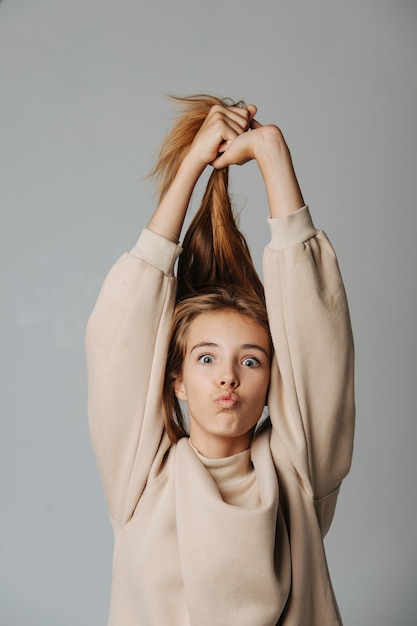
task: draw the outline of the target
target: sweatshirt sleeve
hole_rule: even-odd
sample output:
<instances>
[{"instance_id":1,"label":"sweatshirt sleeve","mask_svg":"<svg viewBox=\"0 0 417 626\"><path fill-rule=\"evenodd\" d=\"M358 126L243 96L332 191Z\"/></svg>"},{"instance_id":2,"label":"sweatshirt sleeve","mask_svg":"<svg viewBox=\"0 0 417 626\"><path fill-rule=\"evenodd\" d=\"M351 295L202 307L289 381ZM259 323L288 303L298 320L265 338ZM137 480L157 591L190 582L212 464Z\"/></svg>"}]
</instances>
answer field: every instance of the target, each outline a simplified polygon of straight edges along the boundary
<instances>
[{"instance_id":1,"label":"sweatshirt sleeve","mask_svg":"<svg viewBox=\"0 0 417 626\"><path fill-rule=\"evenodd\" d=\"M314 228L307 206L292 214L281 218L270 219L271 241L264 253L264 275L268 313L276 358L273 362L269 398L269 407L272 425L271 446L275 461L287 465L302 489L314 498L320 523L325 532L332 515L339 485L349 470L352 452L354 423L354 399L353 342L348 307L335 253L325 234Z\"/></svg>"},{"instance_id":2,"label":"sweatshirt sleeve","mask_svg":"<svg viewBox=\"0 0 417 626\"><path fill-rule=\"evenodd\" d=\"M163 412L161 404L162 390L172 313L175 299L176 285L173 269L181 248L145 228L134 248L119 259L110 271L102 287L97 302L88 322L86 334L86 347L88 378L88 408L91 439L104 488L111 519L116 525L123 526L129 521L145 486L149 471L164 434Z\"/></svg>"}]
</instances>

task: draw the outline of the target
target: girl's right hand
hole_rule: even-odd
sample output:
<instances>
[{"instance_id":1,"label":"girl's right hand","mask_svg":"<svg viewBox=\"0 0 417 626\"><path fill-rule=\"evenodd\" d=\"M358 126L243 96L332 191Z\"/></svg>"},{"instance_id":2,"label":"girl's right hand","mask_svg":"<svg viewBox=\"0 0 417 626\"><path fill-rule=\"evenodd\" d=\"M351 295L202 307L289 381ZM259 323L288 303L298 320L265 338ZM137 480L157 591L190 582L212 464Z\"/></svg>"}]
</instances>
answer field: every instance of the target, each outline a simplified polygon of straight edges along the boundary
<instances>
[{"instance_id":1,"label":"girl's right hand","mask_svg":"<svg viewBox=\"0 0 417 626\"><path fill-rule=\"evenodd\" d=\"M246 108L214 105L210 110L206 118L195 137L188 153L188 157L197 161L202 168L209 164L220 169L227 166L227 163L222 164L222 155L226 148L228 143L245 132L250 128L251 122L257 110L254 105L250 105Z\"/></svg>"}]
</instances>

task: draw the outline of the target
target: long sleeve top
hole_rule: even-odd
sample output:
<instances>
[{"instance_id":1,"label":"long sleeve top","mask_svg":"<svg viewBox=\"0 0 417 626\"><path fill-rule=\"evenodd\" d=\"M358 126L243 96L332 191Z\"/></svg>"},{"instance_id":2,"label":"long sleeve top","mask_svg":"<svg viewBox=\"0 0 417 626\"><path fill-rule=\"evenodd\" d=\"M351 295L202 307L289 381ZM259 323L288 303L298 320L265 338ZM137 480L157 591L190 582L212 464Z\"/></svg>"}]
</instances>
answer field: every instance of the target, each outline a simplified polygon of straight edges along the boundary
<instances>
[{"instance_id":1,"label":"long sleeve top","mask_svg":"<svg viewBox=\"0 0 417 626\"><path fill-rule=\"evenodd\" d=\"M162 390L176 286L174 264L182 248L145 228L134 248L115 264L106 279L88 324L86 339L89 391L89 414L91 438L105 492L115 540L109 626L326 626L342 624L327 569L323 540L332 520L340 484L350 468L354 425L353 374L353 345L348 308L335 254L326 234L314 228L307 206L290 215L269 220L272 238L264 253L264 275L267 306L274 351L268 400L269 418L257 431L247 452L220 460L205 459L192 446L186 436L172 445L164 429Z\"/></svg>"}]
</instances>

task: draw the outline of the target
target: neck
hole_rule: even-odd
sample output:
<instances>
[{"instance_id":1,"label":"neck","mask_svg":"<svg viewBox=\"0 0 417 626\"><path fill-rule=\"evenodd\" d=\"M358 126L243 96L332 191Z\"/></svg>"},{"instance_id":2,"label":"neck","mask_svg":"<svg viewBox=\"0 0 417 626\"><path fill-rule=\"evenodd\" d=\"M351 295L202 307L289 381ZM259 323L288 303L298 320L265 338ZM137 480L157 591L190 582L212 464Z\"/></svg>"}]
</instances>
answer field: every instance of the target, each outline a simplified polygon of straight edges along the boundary
<instances>
[{"instance_id":1,"label":"neck","mask_svg":"<svg viewBox=\"0 0 417 626\"><path fill-rule=\"evenodd\" d=\"M229 438L200 438L194 434L190 433L190 441L194 448L203 456L210 459L216 459L230 457L246 450L250 447L252 437L252 433L248 434L247 432L243 437Z\"/></svg>"}]
</instances>

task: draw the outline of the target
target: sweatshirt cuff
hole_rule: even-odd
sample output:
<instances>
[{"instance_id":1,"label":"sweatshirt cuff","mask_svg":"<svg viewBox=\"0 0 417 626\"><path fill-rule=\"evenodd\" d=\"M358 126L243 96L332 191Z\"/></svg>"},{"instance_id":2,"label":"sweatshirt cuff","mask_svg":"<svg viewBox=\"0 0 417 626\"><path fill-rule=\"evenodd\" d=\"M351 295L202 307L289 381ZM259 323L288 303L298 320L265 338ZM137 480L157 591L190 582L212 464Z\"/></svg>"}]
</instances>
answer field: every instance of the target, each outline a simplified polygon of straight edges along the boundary
<instances>
[{"instance_id":1,"label":"sweatshirt cuff","mask_svg":"<svg viewBox=\"0 0 417 626\"><path fill-rule=\"evenodd\" d=\"M183 249L175 243L157 234L150 230L145 228L142 232L136 244L129 253L133 256L145 261L157 268L167 275L173 275L174 267L176 261Z\"/></svg>"},{"instance_id":2,"label":"sweatshirt cuff","mask_svg":"<svg viewBox=\"0 0 417 626\"><path fill-rule=\"evenodd\" d=\"M308 206L304 206L291 214L277 218L268 218L268 222L271 230L271 240L268 247L275 249L281 250L299 243L302 243L315 236L319 231L314 227Z\"/></svg>"}]
</instances>

